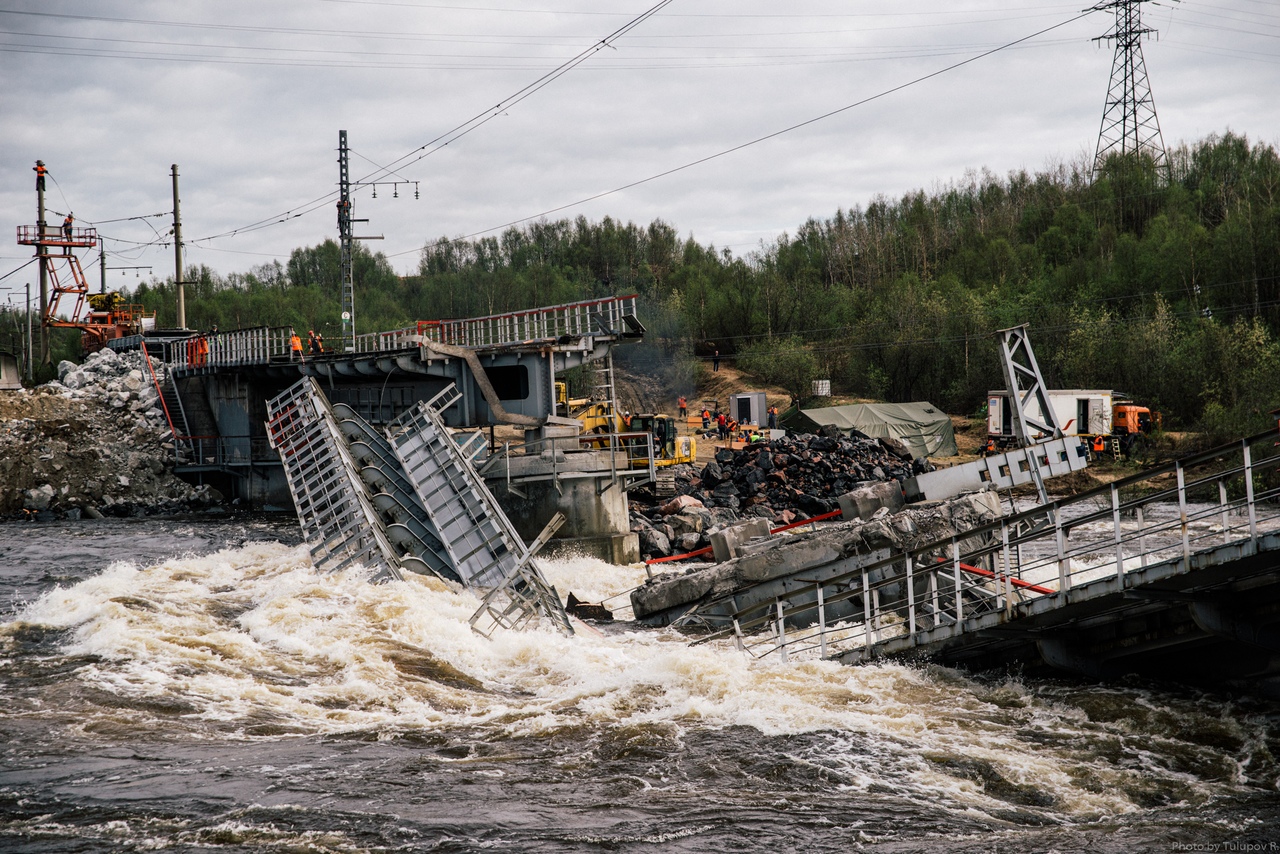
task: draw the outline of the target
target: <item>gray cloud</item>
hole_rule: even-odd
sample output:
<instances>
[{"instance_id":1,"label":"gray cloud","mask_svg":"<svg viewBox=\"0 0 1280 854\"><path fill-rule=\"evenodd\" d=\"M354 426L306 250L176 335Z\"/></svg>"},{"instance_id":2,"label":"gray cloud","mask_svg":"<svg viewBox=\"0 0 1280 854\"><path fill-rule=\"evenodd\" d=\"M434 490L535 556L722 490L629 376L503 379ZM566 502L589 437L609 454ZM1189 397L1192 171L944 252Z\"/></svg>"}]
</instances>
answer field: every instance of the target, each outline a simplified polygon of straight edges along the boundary
<instances>
[{"instance_id":1,"label":"gray cloud","mask_svg":"<svg viewBox=\"0 0 1280 854\"><path fill-rule=\"evenodd\" d=\"M337 131L349 130L356 177L409 153L515 92L643 11L645 3L609 7L581 0L547 0L533 8L507 2L311 0L157 2L46 0L0 3L0 152L0 209L6 234L34 219L33 160L44 158L56 180L48 204L92 221L147 214L169 209L169 166L179 163L189 260L226 272L244 270L336 234L332 203L272 227L201 241L303 207L335 189ZM361 191L355 204L399 270L410 271L425 240L478 232L636 181L826 113L1075 16L1080 5L1009 0L877 2L677 2L568 74L441 151L401 167L395 175L420 183L422 200ZM1111 65L1111 48L1090 42L1111 25L1101 12L1029 42L781 137L552 216L605 216L644 223L659 217L688 235L742 252L807 220L886 195L963 180L967 169L1029 170L1092 153ZM1280 90L1280 10L1264 0L1188 0L1145 7L1146 22L1162 33L1143 47L1167 144L1231 129L1271 143L1280 137L1274 93ZM162 276L171 270L171 249L133 247L156 236L143 222L101 226L121 264L151 263ZM0 244L0 275L26 260L25 247ZM23 273L0 285L21 289Z\"/></svg>"}]
</instances>

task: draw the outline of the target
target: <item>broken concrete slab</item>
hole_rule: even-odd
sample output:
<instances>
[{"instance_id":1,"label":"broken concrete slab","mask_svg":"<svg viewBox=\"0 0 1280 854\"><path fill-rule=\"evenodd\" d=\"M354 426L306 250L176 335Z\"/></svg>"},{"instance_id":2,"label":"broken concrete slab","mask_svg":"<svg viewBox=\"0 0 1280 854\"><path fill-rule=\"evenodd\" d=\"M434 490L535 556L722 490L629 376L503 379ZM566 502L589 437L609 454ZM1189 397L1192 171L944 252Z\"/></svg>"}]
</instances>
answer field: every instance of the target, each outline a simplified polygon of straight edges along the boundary
<instances>
[{"instance_id":1,"label":"broken concrete slab","mask_svg":"<svg viewBox=\"0 0 1280 854\"><path fill-rule=\"evenodd\" d=\"M882 559L892 550L912 548L977 528L1000 517L1001 507L994 492L971 493L946 501L911 505L894 514L867 521L860 519L828 524L818 530L753 544L741 555L716 565L690 569L683 573L656 575L630 594L636 620L653 625L667 625L697 607L699 616L711 621L728 619L735 611L750 605L757 598L772 598L779 582L798 578L810 583L821 576L839 573Z\"/></svg>"}]
</instances>

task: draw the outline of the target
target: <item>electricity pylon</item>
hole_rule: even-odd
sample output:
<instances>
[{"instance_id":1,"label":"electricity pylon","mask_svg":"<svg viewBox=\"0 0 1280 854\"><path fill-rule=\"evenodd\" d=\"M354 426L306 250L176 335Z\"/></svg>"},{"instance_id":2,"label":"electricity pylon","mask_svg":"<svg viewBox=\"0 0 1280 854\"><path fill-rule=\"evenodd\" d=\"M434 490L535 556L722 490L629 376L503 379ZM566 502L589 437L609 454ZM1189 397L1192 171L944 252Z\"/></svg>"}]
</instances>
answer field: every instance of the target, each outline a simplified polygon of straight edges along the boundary
<instances>
[{"instance_id":1,"label":"electricity pylon","mask_svg":"<svg viewBox=\"0 0 1280 854\"><path fill-rule=\"evenodd\" d=\"M1093 41L1115 41L1115 51L1110 82L1095 155L1094 168L1100 167L1108 155L1115 152L1125 155L1148 154L1159 169L1168 170L1168 162L1141 47L1143 36L1156 31L1141 25L1141 5L1152 0L1106 0L1092 7L1095 11L1114 10L1115 24L1109 32Z\"/></svg>"}]
</instances>

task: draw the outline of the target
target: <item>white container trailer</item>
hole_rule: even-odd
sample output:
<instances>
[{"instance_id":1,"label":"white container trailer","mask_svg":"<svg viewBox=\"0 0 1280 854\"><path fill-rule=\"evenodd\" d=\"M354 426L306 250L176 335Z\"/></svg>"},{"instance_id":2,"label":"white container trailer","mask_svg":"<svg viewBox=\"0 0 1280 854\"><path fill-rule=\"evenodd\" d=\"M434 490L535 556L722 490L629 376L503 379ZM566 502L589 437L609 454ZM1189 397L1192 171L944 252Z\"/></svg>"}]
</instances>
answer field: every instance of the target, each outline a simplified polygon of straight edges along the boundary
<instances>
[{"instance_id":1,"label":"white container trailer","mask_svg":"<svg viewBox=\"0 0 1280 854\"><path fill-rule=\"evenodd\" d=\"M765 392L747 392L731 395L729 399L729 416L744 425L764 426L767 422L767 402Z\"/></svg>"},{"instance_id":2,"label":"white container trailer","mask_svg":"<svg viewBox=\"0 0 1280 854\"><path fill-rule=\"evenodd\" d=\"M1112 390L1065 389L1045 391L1065 436L1110 435L1112 427ZM1014 433L1012 409L1008 391L994 390L988 393L988 436L995 441L999 448L1013 443ZM1031 399L1029 415L1034 418L1044 418L1036 401Z\"/></svg>"}]
</instances>

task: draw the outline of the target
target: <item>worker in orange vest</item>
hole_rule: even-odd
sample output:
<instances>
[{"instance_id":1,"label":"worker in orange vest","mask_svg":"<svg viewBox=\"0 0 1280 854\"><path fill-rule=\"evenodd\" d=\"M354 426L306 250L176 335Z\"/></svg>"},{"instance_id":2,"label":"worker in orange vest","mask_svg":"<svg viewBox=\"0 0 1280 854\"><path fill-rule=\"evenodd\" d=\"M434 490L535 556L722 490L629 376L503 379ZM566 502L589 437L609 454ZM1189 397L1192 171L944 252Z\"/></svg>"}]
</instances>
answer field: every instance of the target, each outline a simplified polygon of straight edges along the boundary
<instances>
[{"instance_id":1,"label":"worker in orange vest","mask_svg":"<svg viewBox=\"0 0 1280 854\"><path fill-rule=\"evenodd\" d=\"M42 192L45 188L45 178L48 172L46 167L42 160L36 160L36 166L32 169L37 172L36 185L36 189Z\"/></svg>"},{"instance_id":2,"label":"worker in orange vest","mask_svg":"<svg viewBox=\"0 0 1280 854\"><path fill-rule=\"evenodd\" d=\"M711 415L709 410L705 406L701 413L702 427L705 431L710 428L710 423Z\"/></svg>"},{"instance_id":3,"label":"worker in orange vest","mask_svg":"<svg viewBox=\"0 0 1280 854\"><path fill-rule=\"evenodd\" d=\"M291 326L290 333L290 349L291 361L295 360L301 362L304 360L303 355L303 346L300 338L295 330Z\"/></svg>"},{"instance_id":4,"label":"worker in orange vest","mask_svg":"<svg viewBox=\"0 0 1280 854\"><path fill-rule=\"evenodd\" d=\"M678 401L679 417L682 419L687 419L687 399L683 396L679 396Z\"/></svg>"},{"instance_id":5,"label":"worker in orange vest","mask_svg":"<svg viewBox=\"0 0 1280 854\"><path fill-rule=\"evenodd\" d=\"M1098 455L1104 453L1106 448L1105 439L1101 434L1093 436L1092 448L1093 454Z\"/></svg>"}]
</instances>

